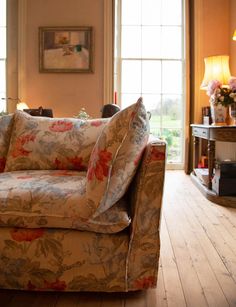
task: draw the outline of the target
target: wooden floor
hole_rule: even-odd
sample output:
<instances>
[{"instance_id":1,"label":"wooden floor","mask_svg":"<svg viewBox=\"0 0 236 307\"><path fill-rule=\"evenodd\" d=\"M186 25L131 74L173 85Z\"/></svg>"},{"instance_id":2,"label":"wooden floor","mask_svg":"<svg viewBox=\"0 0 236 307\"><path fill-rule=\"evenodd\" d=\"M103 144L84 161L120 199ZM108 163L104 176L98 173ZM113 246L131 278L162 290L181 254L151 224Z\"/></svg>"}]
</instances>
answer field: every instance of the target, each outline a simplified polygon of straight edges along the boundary
<instances>
[{"instance_id":1,"label":"wooden floor","mask_svg":"<svg viewBox=\"0 0 236 307\"><path fill-rule=\"evenodd\" d=\"M236 306L236 209L222 207L207 201L192 183L189 177L179 171L168 171L166 176L164 202L161 233L161 257L157 289L143 292L125 294L77 293L32 293L0 290L0 306L25 307L29 306L38 307L66 307L70 306L97 307L142 307L171 306L175 307L190 306L202 307L207 306Z\"/></svg>"}]
</instances>

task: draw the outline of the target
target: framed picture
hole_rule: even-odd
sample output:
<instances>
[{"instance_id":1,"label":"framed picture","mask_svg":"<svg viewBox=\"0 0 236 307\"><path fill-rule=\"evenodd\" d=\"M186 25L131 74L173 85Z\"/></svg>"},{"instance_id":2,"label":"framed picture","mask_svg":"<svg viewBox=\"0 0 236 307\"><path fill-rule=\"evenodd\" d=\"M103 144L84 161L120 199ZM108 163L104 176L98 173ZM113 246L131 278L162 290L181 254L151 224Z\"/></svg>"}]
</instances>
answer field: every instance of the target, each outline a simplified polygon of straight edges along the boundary
<instances>
[{"instance_id":1,"label":"framed picture","mask_svg":"<svg viewBox=\"0 0 236 307\"><path fill-rule=\"evenodd\" d=\"M71 73L88 73L93 72L93 32L92 27L39 27L39 71L45 73L56 73L60 72Z\"/></svg>"}]
</instances>

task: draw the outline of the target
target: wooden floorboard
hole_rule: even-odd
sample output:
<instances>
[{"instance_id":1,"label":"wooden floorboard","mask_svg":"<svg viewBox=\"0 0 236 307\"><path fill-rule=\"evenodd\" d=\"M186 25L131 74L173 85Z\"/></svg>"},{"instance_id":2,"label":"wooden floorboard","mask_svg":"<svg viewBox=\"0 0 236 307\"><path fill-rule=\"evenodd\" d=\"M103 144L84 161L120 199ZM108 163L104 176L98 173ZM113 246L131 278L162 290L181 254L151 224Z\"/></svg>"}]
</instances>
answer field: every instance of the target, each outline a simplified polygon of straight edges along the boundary
<instances>
[{"instance_id":1,"label":"wooden floorboard","mask_svg":"<svg viewBox=\"0 0 236 307\"><path fill-rule=\"evenodd\" d=\"M236 209L219 206L208 201L204 197L191 181L189 177L181 171L167 171L165 183L161 229L161 253L157 289L124 294L120 293L113 294L99 293L37 293L20 291L0 290L0 307L48 307L149 307L175 307L194 306L199 307L210 306L215 307L236 306Z\"/></svg>"}]
</instances>

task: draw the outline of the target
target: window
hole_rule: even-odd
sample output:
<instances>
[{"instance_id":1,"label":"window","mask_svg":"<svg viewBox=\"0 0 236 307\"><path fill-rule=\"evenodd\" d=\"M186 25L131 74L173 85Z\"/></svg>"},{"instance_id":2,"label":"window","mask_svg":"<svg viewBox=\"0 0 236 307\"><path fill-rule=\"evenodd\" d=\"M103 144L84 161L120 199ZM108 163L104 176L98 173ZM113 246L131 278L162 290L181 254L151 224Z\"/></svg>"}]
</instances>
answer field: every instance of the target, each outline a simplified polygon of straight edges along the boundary
<instances>
[{"instance_id":1,"label":"window","mask_svg":"<svg viewBox=\"0 0 236 307\"><path fill-rule=\"evenodd\" d=\"M5 98L6 96L6 0L1 0L0 3L0 98ZM0 99L0 112L5 111L6 109L6 100Z\"/></svg>"},{"instance_id":2,"label":"window","mask_svg":"<svg viewBox=\"0 0 236 307\"><path fill-rule=\"evenodd\" d=\"M115 27L115 45L114 88L117 93L118 99L123 108L136 101L138 97L142 96L147 110L151 112L151 133L166 140L168 144L168 163L183 166L183 152L184 106L185 95L184 84L184 63L185 65L184 53L183 0L117 0L115 7L116 14Z\"/></svg>"}]
</instances>

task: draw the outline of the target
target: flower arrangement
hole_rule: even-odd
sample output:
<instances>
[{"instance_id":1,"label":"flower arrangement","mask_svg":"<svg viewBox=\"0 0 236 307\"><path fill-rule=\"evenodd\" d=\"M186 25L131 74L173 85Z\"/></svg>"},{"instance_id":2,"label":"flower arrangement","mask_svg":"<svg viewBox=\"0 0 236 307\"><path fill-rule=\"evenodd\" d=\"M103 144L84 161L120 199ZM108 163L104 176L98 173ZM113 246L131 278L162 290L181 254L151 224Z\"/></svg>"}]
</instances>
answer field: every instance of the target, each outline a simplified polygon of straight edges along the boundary
<instances>
[{"instance_id":1,"label":"flower arrangement","mask_svg":"<svg viewBox=\"0 0 236 307\"><path fill-rule=\"evenodd\" d=\"M85 108L81 108L81 109L78 114L74 116L74 118L83 119L81 120L86 120L91 119L90 115L86 112Z\"/></svg>"},{"instance_id":2,"label":"flower arrangement","mask_svg":"<svg viewBox=\"0 0 236 307\"><path fill-rule=\"evenodd\" d=\"M216 106L220 104L225 107L229 106L234 103L236 103L236 77L231 77L229 81L229 85L227 87L223 87L221 82L217 80L213 80L209 82L208 88L207 91L207 95L210 96L210 102L214 105Z\"/></svg>"}]
</instances>

